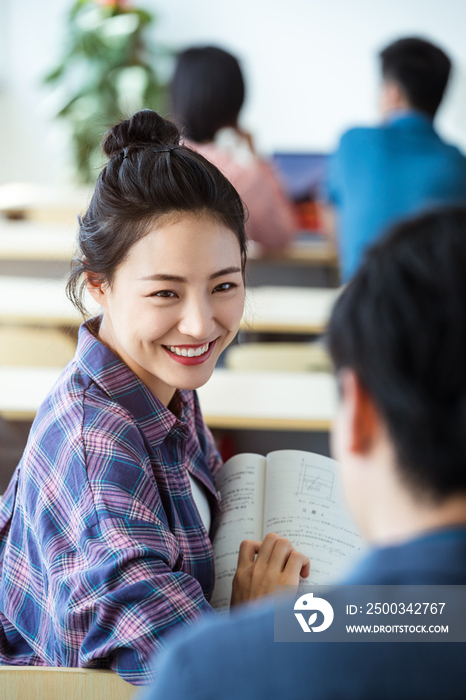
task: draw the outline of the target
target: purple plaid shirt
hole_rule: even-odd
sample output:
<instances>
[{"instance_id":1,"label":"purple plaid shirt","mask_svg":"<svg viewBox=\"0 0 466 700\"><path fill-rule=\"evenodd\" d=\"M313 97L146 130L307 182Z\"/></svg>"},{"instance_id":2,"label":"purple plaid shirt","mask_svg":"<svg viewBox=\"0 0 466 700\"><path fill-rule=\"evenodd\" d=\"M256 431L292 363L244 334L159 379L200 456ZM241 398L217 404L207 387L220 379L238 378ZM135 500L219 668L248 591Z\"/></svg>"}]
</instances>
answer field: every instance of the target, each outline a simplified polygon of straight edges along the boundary
<instances>
[{"instance_id":1,"label":"purple plaid shirt","mask_svg":"<svg viewBox=\"0 0 466 700\"><path fill-rule=\"evenodd\" d=\"M212 610L208 602L214 583L212 547L192 497L187 470L205 485L212 513L211 537L218 525L220 508L212 477L222 465L210 432L203 421L194 391L177 391L174 398L179 418L161 404L129 368L91 334L85 324L81 328L76 356L64 371L37 414L24 455L0 504L0 662L8 664L111 668L132 684L146 684L152 680L151 657L163 644L165 634L180 625L189 625Z\"/></svg>"}]
</instances>

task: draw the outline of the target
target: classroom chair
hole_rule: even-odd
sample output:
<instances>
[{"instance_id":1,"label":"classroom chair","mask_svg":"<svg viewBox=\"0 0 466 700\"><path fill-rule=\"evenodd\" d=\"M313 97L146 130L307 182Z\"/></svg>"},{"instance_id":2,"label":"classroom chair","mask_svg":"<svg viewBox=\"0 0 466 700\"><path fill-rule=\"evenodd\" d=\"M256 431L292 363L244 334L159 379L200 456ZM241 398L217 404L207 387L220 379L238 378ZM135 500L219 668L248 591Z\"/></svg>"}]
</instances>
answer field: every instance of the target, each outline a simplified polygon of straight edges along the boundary
<instances>
[{"instance_id":1,"label":"classroom chair","mask_svg":"<svg viewBox=\"0 0 466 700\"><path fill-rule=\"evenodd\" d=\"M47 372L58 371L66 365L74 356L76 347L76 342L66 334L56 329L0 325L0 366L7 377L11 377L16 368L20 368L26 372L31 372L31 368L38 368ZM34 414L29 417L16 417L10 414L6 419L6 415L0 417L0 495L4 492L21 457L26 443L27 433L23 427L15 426L8 422L12 420L32 420ZM28 378L25 384L16 387L12 390L17 393L33 397L37 392L37 388L27 384ZM4 401L6 397L2 394L2 411L5 407ZM7 385L12 383L7 378ZM0 700L2 695L0 688ZM2 384L4 391L6 387Z\"/></svg>"},{"instance_id":2,"label":"classroom chair","mask_svg":"<svg viewBox=\"0 0 466 700\"><path fill-rule=\"evenodd\" d=\"M4 700L129 700L138 695L138 689L125 681L112 671L75 668L29 666L0 666L0 697Z\"/></svg>"},{"instance_id":3,"label":"classroom chair","mask_svg":"<svg viewBox=\"0 0 466 700\"><path fill-rule=\"evenodd\" d=\"M0 365L9 366L58 367L63 367L73 358L76 348L76 341L58 329L40 328L21 326L0 326Z\"/></svg>"},{"instance_id":4,"label":"classroom chair","mask_svg":"<svg viewBox=\"0 0 466 700\"><path fill-rule=\"evenodd\" d=\"M226 356L225 364L228 369L243 371L279 371L302 372L332 372L332 366L329 356L322 344L318 342L308 343L288 343L284 342L270 343L247 343L231 347Z\"/></svg>"}]
</instances>

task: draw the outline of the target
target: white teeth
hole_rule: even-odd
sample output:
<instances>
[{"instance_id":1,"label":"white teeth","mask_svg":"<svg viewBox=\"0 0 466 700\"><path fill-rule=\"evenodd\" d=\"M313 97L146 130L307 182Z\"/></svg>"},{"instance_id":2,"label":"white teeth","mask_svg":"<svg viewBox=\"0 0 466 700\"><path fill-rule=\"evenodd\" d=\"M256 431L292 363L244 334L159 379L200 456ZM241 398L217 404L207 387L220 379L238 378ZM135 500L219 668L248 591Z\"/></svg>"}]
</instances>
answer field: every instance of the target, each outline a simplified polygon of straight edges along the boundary
<instances>
[{"instance_id":1,"label":"white teeth","mask_svg":"<svg viewBox=\"0 0 466 700\"><path fill-rule=\"evenodd\" d=\"M195 349L191 348L187 349L185 348L180 348L176 346L168 346L168 349L173 353L179 356L188 357L198 357L207 352L209 348L209 343L205 344L205 345Z\"/></svg>"},{"instance_id":2,"label":"white teeth","mask_svg":"<svg viewBox=\"0 0 466 700\"><path fill-rule=\"evenodd\" d=\"M194 351L193 352L193 356L195 356L197 357L203 354L208 351L209 345L210 344L207 344L203 346L198 348Z\"/></svg>"}]
</instances>

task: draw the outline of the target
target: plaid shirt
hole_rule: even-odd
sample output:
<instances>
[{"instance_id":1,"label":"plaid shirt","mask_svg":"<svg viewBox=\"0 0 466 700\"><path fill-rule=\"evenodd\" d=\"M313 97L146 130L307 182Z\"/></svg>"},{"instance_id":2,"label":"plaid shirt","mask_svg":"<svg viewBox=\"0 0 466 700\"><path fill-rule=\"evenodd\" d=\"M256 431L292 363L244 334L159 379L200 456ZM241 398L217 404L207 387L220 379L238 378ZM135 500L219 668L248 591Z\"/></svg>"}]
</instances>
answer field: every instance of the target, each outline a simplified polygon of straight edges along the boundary
<instances>
[{"instance_id":1,"label":"plaid shirt","mask_svg":"<svg viewBox=\"0 0 466 700\"><path fill-rule=\"evenodd\" d=\"M158 401L130 369L82 325L76 354L37 413L24 455L0 504L0 661L7 664L110 668L135 685L152 681L151 656L163 645L164 635L177 625L190 625L206 613L213 612L208 602L214 583L212 546L192 497L187 471L205 485L212 513L211 537L218 525L220 508L212 477L222 464L201 414L194 391L176 391L180 419Z\"/></svg>"}]
</instances>

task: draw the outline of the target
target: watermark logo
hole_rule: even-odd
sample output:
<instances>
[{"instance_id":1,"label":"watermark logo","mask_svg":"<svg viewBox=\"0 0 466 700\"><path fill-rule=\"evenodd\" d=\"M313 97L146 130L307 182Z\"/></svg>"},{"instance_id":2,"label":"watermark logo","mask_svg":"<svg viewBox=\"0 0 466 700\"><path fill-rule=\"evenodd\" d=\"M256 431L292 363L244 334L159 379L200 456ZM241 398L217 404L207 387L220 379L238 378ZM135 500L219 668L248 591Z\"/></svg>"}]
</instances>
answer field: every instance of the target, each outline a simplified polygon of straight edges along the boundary
<instances>
[{"instance_id":1,"label":"watermark logo","mask_svg":"<svg viewBox=\"0 0 466 700\"><path fill-rule=\"evenodd\" d=\"M447 585L364 585L348 584L329 586L314 584L310 586L302 586L297 590L294 586L277 588L274 604L274 642L325 643L329 642L360 643L410 642L421 643L466 643L466 585L453 584Z\"/></svg>"},{"instance_id":2,"label":"watermark logo","mask_svg":"<svg viewBox=\"0 0 466 700\"><path fill-rule=\"evenodd\" d=\"M333 621L334 617L334 611L329 602L322 598L316 597L315 599L313 593L308 593L301 596L296 602L294 606L294 611L300 610L308 613L312 611L318 611L312 613L306 623L306 620L302 613L295 612L295 616L304 632L321 632L329 628ZM322 624L318 626L313 626L317 619L319 610L323 615L324 619Z\"/></svg>"}]
</instances>

